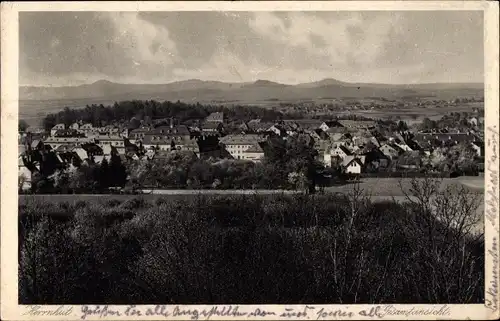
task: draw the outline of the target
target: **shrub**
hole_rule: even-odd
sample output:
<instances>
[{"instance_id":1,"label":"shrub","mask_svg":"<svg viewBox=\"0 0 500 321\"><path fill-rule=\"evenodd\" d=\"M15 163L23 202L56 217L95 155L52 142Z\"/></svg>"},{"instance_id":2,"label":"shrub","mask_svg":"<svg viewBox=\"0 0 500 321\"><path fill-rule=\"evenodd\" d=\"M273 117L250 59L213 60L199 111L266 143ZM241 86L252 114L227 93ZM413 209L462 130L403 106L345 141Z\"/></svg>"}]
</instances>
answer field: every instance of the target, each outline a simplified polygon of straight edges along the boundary
<instances>
[{"instance_id":1,"label":"shrub","mask_svg":"<svg viewBox=\"0 0 500 321\"><path fill-rule=\"evenodd\" d=\"M170 303L174 304L269 303L400 303L478 303L484 301L484 242L472 232L473 218L469 219L475 203L464 191L445 190L439 194L431 188L433 183L415 183L411 192L421 203L412 198L402 204L392 201L372 202L363 191L355 187L344 195L247 195L213 196L201 195L188 198L161 198L151 202L142 197L135 197L120 204L110 201L99 204L80 204L39 202L35 200L20 206L19 277L19 298L21 304L78 304L90 302L112 304L139 303L143 304ZM430 206L423 203L429 193L433 195Z\"/></svg>"}]
</instances>

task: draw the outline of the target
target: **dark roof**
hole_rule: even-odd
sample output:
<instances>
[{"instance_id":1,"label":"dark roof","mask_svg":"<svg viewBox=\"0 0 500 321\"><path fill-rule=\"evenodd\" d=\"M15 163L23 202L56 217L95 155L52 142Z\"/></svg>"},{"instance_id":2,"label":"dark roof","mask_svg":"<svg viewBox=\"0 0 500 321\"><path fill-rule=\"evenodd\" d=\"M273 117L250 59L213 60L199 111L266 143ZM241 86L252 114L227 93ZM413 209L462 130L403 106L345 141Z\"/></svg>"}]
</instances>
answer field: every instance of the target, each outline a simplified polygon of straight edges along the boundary
<instances>
[{"instance_id":1,"label":"dark roof","mask_svg":"<svg viewBox=\"0 0 500 321\"><path fill-rule=\"evenodd\" d=\"M346 155L352 155L352 152L344 146L342 145L338 146L338 148L342 150L345 154L346 152Z\"/></svg>"},{"instance_id":2,"label":"dark roof","mask_svg":"<svg viewBox=\"0 0 500 321\"><path fill-rule=\"evenodd\" d=\"M257 144L252 145L252 146L245 151L245 152L258 153L262 153L264 152L262 147L257 143Z\"/></svg>"},{"instance_id":3,"label":"dark roof","mask_svg":"<svg viewBox=\"0 0 500 321\"><path fill-rule=\"evenodd\" d=\"M224 119L224 114L221 112L215 112L206 117L206 121L223 121Z\"/></svg>"},{"instance_id":4,"label":"dark roof","mask_svg":"<svg viewBox=\"0 0 500 321\"><path fill-rule=\"evenodd\" d=\"M324 121L325 124L329 127L344 127L336 120L332 120L328 121Z\"/></svg>"},{"instance_id":5,"label":"dark roof","mask_svg":"<svg viewBox=\"0 0 500 321\"><path fill-rule=\"evenodd\" d=\"M227 145L248 145L257 143L263 140L263 137L259 135L252 134L248 134L246 135L228 135L220 139L220 143Z\"/></svg>"},{"instance_id":6,"label":"dark roof","mask_svg":"<svg viewBox=\"0 0 500 321\"><path fill-rule=\"evenodd\" d=\"M78 131L74 129L70 128L66 129L61 129L57 130L54 134L54 137L81 137L82 135L78 133Z\"/></svg>"},{"instance_id":7,"label":"dark roof","mask_svg":"<svg viewBox=\"0 0 500 321\"><path fill-rule=\"evenodd\" d=\"M152 130L145 133L147 137L147 135L153 135L172 136L179 136L190 135L190 132L187 126L183 125L178 125L176 126L160 126Z\"/></svg>"},{"instance_id":8,"label":"dark roof","mask_svg":"<svg viewBox=\"0 0 500 321\"><path fill-rule=\"evenodd\" d=\"M476 136L472 134L468 133L418 133L414 135L414 140L418 143L424 143L430 141L436 140L442 142L450 141L465 142L472 142L478 140Z\"/></svg>"},{"instance_id":9,"label":"dark roof","mask_svg":"<svg viewBox=\"0 0 500 321\"><path fill-rule=\"evenodd\" d=\"M217 122L205 122L201 127L202 131L206 129L217 129L222 128L222 124Z\"/></svg>"},{"instance_id":10,"label":"dark roof","mask_svg":"<svg viewBox=\"0 0 500 321\"><path fill-rule=\"evenodd\" d=\"M163 135L165 136L146 135L144 138L142 143L145 145L168 145L174 142L174 144L179 145L197 145L196 139L190 137L190 135L178 136L169 136Z\"/></svg>"},{"instance_id":11,"label":"dark roof","mask_svg":"<svg viewBox=\"0 0 500 321\"><path fill-rule=\"evenodd\" d=\"M130 131L129 134L141 133L145 133L150 131L150 128L146 127L142 127L144 128L137 128Z\"/></svg>"}]
</instances>

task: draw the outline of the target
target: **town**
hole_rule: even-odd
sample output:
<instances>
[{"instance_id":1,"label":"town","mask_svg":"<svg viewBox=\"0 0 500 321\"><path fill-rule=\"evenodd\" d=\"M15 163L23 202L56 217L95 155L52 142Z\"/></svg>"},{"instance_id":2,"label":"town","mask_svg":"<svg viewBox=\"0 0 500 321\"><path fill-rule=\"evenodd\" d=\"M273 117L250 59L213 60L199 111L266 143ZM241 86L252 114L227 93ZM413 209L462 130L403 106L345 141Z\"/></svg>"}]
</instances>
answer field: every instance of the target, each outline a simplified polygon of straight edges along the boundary
<instances>
[{"instance_id":1,"label":"town","mask_svg":"<svg viewBox=\"0 0 500 321\"><path fill-rule=\"evenodd\" d=\"M108 164L115 160L124 171L121 175L114 173L113 177L122 176L118 183L108 183L107 187L115 185L123 187L126 182L133 180L133 168L141 164L155 164L175 155L182 155L213 164L219 164L224 160L232 160L238 164L261 163L270 159L270 141L293 142L299 139L312 149L314 161L324 177L338 176L357 177L400 177L406 175L420 176L431 175L445 176L478 175L483 170L484 147L483 138L484 116L482 110L474 108L468 113L451 113L436 121L425 118L420 122L409 125L405 121L372 119L361 116L331 116L325 119L303 116L289 120L284 113L267 115L264 110L264 118L251 118L252 112L245 115L246 120L237 119L225 108L220 112L198 106L207 116L203 118L198 114L191 117L179 114L162 118L146 116L119 120L112 119L105 125L99 126L98 121L86 122L76 116L64 118L66 123L57 123L49 128L33 128L21 123L19 130L19 192L43 191L33 186L33 181L39 182L41 173L47 180L63 170L74 172L82 165L86 166ZM107 107L99 106L87 107L87 115L99 109L118 113L127 103ZM165 184L158 181L148 184L160 187L190 187L188 173L184 183ZM220 179L212 178L197 187L224 187ZM286 181L292 181L295 174L300 175L300 169L291 168L286 175ZM178 103L183 113L191 106ZM67 109L58 115L71 114L72 110ZM57 119L53 114L45 119ZM252 188L260 186L254 182ZM142 185L149 185L143 180ZM224 188L235 188L229 185Z\"/></svg>"}]
</instances>

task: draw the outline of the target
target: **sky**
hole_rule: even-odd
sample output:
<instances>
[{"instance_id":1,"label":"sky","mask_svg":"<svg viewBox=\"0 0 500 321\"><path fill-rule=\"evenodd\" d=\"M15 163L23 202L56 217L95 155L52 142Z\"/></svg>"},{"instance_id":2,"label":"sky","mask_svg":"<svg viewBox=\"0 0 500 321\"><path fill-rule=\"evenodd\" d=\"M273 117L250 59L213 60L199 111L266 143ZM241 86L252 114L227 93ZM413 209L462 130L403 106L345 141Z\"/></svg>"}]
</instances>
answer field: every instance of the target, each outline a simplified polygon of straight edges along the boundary
<instances>
[{"instance_id":1,"label":"sky","mask_svg":"<svg viewBox=\"0 0 500 321\"><path fill-rule=\"evenodd\" d=\"M21 85L53 86L78 85L103 80L124 83L165 83L190 79L213 80L229 82L248 82L262 79L289 84L306 83L328 78L351 82L390 83L483 82L483 15L481 11L377 11L281 12L170 12L21 12L19 18L19 81Z\"/></svg>"}]
</instances>

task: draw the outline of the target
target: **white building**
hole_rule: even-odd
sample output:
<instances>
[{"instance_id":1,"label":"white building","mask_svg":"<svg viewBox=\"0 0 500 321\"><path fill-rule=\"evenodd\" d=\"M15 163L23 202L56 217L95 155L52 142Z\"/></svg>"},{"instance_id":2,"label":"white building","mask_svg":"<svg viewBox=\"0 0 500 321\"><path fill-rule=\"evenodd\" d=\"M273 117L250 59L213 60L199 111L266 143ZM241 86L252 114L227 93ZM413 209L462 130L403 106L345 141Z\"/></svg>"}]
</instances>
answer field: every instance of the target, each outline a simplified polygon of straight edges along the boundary
<instances>
[{"instance_id":1,"label":"white building","mask_svg":"<svg viewBox=\"0 0 500 321\"><path fill-rule=\"evenodd\" d=\"M51 129L50 134L51 132L51 136L54 136L57 131L59 130L63 130L65 129L65 125L62 123L56 125Z\"/></svg>"},{"instance_id":2,"label":"white building","mask_svg":"<svg viewBox=\"0 0 500 321\"><path fill-rule=\"evenodd\" d=\"M45 145L49 145L52 149L56 149L61 146L65 145L69 145L80 144L88 143L92 140L91 139L84 137L48 137L44 142Z\"/></svg>"},{"instance_id":3,"label":"white building","mask_svg":"<svg viewBox=\"0 0 500 321\"><path fill-rule=\"evenodd\" d=\"M229 154L235 159L245 159L248 155L244 153L253 146L264 140L261 136L252 134L247 135L229 135L224 137L220 139L220 142Z\"/></svg>"},{"instance_id":4,"label":"white building","mask_svg":"<svg viewBox=\"0 0 500 321\"><path fill-rule=\"evenodd\" d=\"M342 167L343 167L345 172L351 174L359 174L363 172L364 168L365 157L363 156L348 156L343 160Z\"/></svg>"},{"instance_id":5,"label":"white building","mask_svg":"<svg viewBox=\"0 0 500 321\"><path fill-rule=\"evenodd\" d=\"M256 162L261 161L264 157L264 151L261 146L258 143L253 145L249 148L243 152L242 158L248 160L250 160Z\"/></svg>"}]
</instances>

